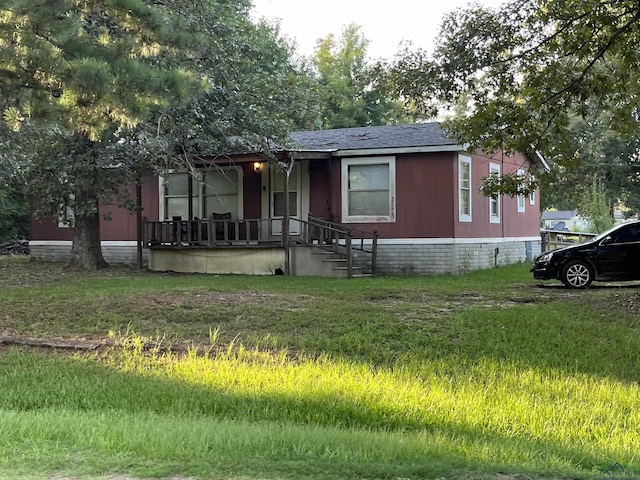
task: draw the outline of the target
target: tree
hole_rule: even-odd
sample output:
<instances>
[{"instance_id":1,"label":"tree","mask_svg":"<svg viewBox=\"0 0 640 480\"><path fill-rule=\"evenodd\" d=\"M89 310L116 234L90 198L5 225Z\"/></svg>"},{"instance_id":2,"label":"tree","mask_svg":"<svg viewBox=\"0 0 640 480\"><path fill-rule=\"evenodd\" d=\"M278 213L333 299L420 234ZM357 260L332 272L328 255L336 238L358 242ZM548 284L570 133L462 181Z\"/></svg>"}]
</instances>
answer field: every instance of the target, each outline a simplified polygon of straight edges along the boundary
<instances>
[{"instance_id":1,"label":"tree","mask_svg":"<svg viewBox=\"0 0 640 480\"><path fill-rule=\"evenodd\" d=\"M57 213L61 205L73 206L75 221L71 265L94 269L106 266L100 250L99 221L99 204L104 194L113 193L111 181L120 171L106 153L108 146L117 142L117 131L135 126L147 116L152 106L185 97L194 86L195 76L186 71L164 70L154 64L162 54L184 42L184 29L178 17L169 15L167 9L151 6L140 0L110 2L105 0L34 2L26 0L6 0L0 10L0 90L5 98L4 119L15 131L25 126L20 133L21 143L34 146L33 155L22 158L29 166L28 185L38 193L39 204L46 213Z\"/></svg>"},{"instance_id":2,"label":"tree","mask_svg":"<svg viewBox=\"0 0 640 480\"><path fill-rule=\"evenodd\" d=\"M332 34L318 40L313 61L318 73L318 82L321 87L321 116L317 126L323 129L390 124L404 121L408 118L403 111L402 103L389 97L382 87L376 83L376 67L368 65L366 55L369 42L361 32L361 27L355 24L344 26L340 39L336 40Z\"/></svg>"},{"instance_id":3,"label":"tree","mask_svg":"<svg viewBox=\"0 0 640 480\"><path fill-rule=\"evenodd\" d=\"M29 0L10 0L0 7L0 92L5 99L4 120L18 132L11 140L19 149L6 148L9 142L0 144L3 154L26 166L28 185L38 196L41 213L55 216L72 208L75 228L71 266L96 269L106 265L100 252L99 205L115 203L133 205L122 186L136 182L145 168L161 169L190 161L194 156L224 152L258 142L265 150L276 141L282 141L290 123L306 114L294 66L287 61L290 49L276 38L277 30L267 25L253 25L249 20L250 0L211 0L199 3L182 0L124 0L56 1L33 5Z\"/></svg>"},{"instance_id":4,"label":"tree","mask_svg":"<svg viewBox=\"0 0 640 480\"><path fill-rule=\"evenodd\" d=\"M22 186L13 180L12 182L0 183L0 242L16 238L26 238L28 234L28 211L26 198Z\"/></svg>"},{"instance_id":5,"label":"tree","mask_svg":"<svg viewBox=\"0 0 640 480\"><path fill-rule=\"evenodd\" d=\"M444 125L456 140L491 152L499 149L527 151L534 146L552 160L567 161L574 157L572 132L568 127L575 116L586 119L594 118L606 111L606 127L623 141L638 137L638 109L640 98L640 63L636 52L639 39L640 4L632 0L512 0L495 9L476 6L454 12L445 18L434 58L429 58L421 52L410 52L394 65L398 72L409 64L404 81L402 75L396 75L398 90L414 101L445 111L460 102L465 104L464 114L450 118ZM422 86L418 91L413 86L417 79Z\"/></svg>"},{"instance_id":6,"label":"tree","mask_svg":"<svg viewBox=\"0 0 640 480\"><path fill-rule=\"evenodd\" d=\"M591 232L600 233L610 228L614 225L614 220L612 214L612 206L607 200L604 187L600 179L595 174L591 178L592 181L588 188L582 191L578 203L578 210L581 216L588 220Z\"/></svg>"},{"instance_id":7,"label":"tree","mask_svg":"<svg viewBox=\"0 0 640 480\"><path fill-rule=\"evenodd\" d=\"M556 165L554 170L555 174L549 185L545 186L545 206L561 209L573 209L579 204L585 190L590 190L594 177L599 179L609 210L619 202L631 213L640 211L640 191L638 183L640 171L638 162L639 138L623 139L607 126L608 112L603 112L594 118L586 119L574 116L567 127L570 138L569 151L573 153L573 157L564 159L561 163Z\"/></svg>"}]
</instances>

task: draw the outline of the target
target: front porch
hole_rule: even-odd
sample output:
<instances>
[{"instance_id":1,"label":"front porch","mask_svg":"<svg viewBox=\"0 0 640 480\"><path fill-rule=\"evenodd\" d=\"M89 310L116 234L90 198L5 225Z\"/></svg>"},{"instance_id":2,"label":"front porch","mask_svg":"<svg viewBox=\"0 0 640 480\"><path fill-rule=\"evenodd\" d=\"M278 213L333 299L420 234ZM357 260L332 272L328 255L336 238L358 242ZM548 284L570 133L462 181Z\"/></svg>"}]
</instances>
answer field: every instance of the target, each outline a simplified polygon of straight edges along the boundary
<instances>
[{"instance_id":1,"label":"front porch","mask_svg":"<svg viewBox=\"0 0 640 480\"><path fill-rule=\"evenodd\" d=\"M149 264L150 270L196 273L265 275L283 273L296 275L344 276L348 278L363 275L376 275L377 234L348 228L339 224L311 217L306 220L290 217L288 230L279 235L272 234L282 228L282 219L243 219L233 220L227 216L212 215L207 219L183 220L177 217L170 221L143 221L143 245L150 250ZM273 222L279 222L277 229L273 229Z\"/></svg>"}]
</instances>

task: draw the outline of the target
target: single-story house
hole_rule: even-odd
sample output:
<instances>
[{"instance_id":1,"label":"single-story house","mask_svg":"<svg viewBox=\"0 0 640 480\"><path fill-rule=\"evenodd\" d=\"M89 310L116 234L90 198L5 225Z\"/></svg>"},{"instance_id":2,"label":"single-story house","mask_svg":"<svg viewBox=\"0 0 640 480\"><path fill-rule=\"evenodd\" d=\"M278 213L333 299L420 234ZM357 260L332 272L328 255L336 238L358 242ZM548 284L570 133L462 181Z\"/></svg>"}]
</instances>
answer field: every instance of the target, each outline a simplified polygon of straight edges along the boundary
<instances>
[{"instance_id":1,"label":"single-story house","mask_svg":"<svg viewBox=\"0 0 640 480\"><path fill-rule=\"evenodd\" d=\"M198 175L175 171L162 178L147 176L142 188L144 258L152 270L189 272L266 274L284 271L293 275L418 274L453 274L530 260L540 252L539 218L539 191L526 197L484 196L480 189L483 177L493 174L524 172L543 158L533 155L471 152L445 136L438 123L413 124L296 132L291 133L292 146L277 152L278 161L269 161L262 155L239 155L202 161ZM101 225L103 254L108 262L136 262L136 214L110 207L111 219ZM63 260L70 254L72 230L56 221L32 221L31 255L36 259Z\"/></svg>"}]
</instances>

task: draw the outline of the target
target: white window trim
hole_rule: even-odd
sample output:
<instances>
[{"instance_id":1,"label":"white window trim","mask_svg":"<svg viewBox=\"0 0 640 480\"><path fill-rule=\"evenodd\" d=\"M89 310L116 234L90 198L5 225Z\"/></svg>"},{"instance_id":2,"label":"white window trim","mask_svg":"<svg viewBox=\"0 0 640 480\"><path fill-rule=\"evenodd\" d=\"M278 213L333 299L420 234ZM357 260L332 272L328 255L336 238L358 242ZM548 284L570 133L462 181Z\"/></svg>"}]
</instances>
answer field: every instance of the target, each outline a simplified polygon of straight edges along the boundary
<instances>
[{"instance_id":1,"label":"white window trim","mask_svg":"<svg viewBox=\"0 0 640 480\"><path fill-rule=\"evenodd\" d=\"M244 209L243 201L244 197L243 192L243 180L244 176L242 168L237 165L230 165L226 166L215 166L215 168L222 170L237 170L238 174L238 185L237 189L238 199L238 219L242 221ZM163 221L171 220L166 218L165 208L166 186L166 176L160 175L158 179L159 181L159 218ZM204 201L204 190L202 181L198 181L194 188L194 195L198 197L199 208L201 211ZM169 170L166 174L181 173L186 173L186 171L178 170ZM201 169L202 173L206 173L205 169Z\"/></svg>"},{"instance_id":2,"label":"white window trim","mask_svg":"<svg viewBox=\"0 0 640 480\"><path fill-rule=\"evenodd\" d=\"M524 213L525 211L525 195L517 195L517 212L520 213ZM526 172L522 169L518 169L517 171L517 175L519 176L523 176Z\"/></svg>"},{"instance_id":3,"label":"white window trim","mask_svg":"<svg viewBox=\"0 0 640 480\"><path fill-rule=\"evenodd\" d=\"M244 197L243 192L243 171L241 167L237 165L230 165L226 166L218 166L212 167L218 170L226 171L237 170L237 197L238 195L237 204L238 208L237 217L238 220L242 220L243 218L244 207L243 202ZM203 182L199 182L198 189L199 187L199 202L201 212L204 205L204 186ZM209 173L210 169L207 171L203 171L206 178L206 173Z\"/></svg>"},{"instance_id":4,"label":"white window trim","mask_svg":"<svg viewBox=\"0 0 640 480\"><path fill-rule=\"evenodd\" d=\"M58 228L75 228L75 213L72 207L68 206L60 205L60 212L58 216ZM75 201L75 195L71 193L68 197L70 201Z\"/></svg>"},{"instance_id":5,"label":"white window trim","mask_svg":"<svg viewBox=\"0 0 640 480\"><path fill-rule=\"evenodd\" d=\"M472 160L471 156L463 155L458 155L458 202L459 222L472 222ZM463 190L462 189L463 180L462 175L462 164L468 164L468 171L469 179L468 177L469 203L469 213L462 213L462 207L463 201L462 194Z\"/></svg>"},{"instance_id":6,"label":"white window trim","mask_svg":"<svg viewBox=\"0 0 640 480\"><path fill-rule=\"evenodd\" d=\"M497 195L494 197L490 196L488 200L489 204L489 223L497 224L501 223L501 195ZM489 175L496 173L499 177L501 174L501 165L494 163L489 163ZM496 207L497 215L492 215L492 203L496 201Z\"/></svg>"},{"instance_id":7,"label":"white window trim","mask_svg":"<svg viewBox=\"0 0 640 480\"><path fill-rule=\"evenodd\" d=\"M536 192L534 189L529 195L529 204L532 206L536 205L535 204ZM536 179L532 176L531 179L533 181Z\"/></svg>"},{"instance_id":8,"label":"white window trim","mask_svg":"<svg viewBox=\"0 0 640 480\"><path fill-rule=\"evenodd\" d=\"M396 160L395 156L383 156L379 157L351 158L342 160L341 175L342 208L342 223L392 223L396 221ZM349 215L348 192L348 167L352 165L377 165L386 163L389 167L389 216L379 216Z\"/></svg>"}]
</instances>

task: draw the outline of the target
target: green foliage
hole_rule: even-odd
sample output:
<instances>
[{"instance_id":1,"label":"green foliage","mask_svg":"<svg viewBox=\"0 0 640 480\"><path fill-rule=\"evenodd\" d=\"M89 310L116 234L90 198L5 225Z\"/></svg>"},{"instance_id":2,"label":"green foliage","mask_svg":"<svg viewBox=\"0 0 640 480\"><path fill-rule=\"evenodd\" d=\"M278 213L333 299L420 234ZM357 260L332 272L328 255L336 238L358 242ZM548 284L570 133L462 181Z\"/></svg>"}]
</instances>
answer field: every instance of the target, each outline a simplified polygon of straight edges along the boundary
<instances>
[{"instance_id":1,"label":"green foliage","mask_svg":"<svg viewBox=\"0 0 640 480\"><path fill-rule=\"evenodd\" d=\"M539 179L527 172L525 173L505 174L499 175L495 173L483 178L483 183L481 189L485 196L491 196L503 194L513 197L520 195L528 196L538 188L539 184Z\"/></svg>"},{"instance_id":2,"label":"green foliage","mask_svg":"<svg viewBox=\"0 0 640 480\"><path fill-rule=\"evenodd\" d=\"M13 183L3 183L0 179L0 243L7 240L17 238L28 238L29 226L29 222L28 203L25 195L23 186Z\"/></svg>"},{"instance_id":3,"label":"green foliage","mask_svg":"<svg viewBox=\"0 0 640 480\"><path fill-rule=\"evenodd\" d=\"M500 150L528 152L533 146L556 166L558 178L540 179L553 183L543 190L549 206L576 207L571 192L576 183L587 186L590 173L598 173L610 197L616 193L635 205L637 195L635 163L638 140L638 111L640 95L640 68L636 53L640 37L639 4L632 0L615 1L510 0L494 8L475 5L454 11L445 18L434 57L430 57L424 52L407 50L401 54L390 72L397 91L411 103L422 105L428 110L438 109L443 116L452 112L444 123L450 136L463 144L489 152ZM582 165L573 172L577 157Z\"/></svg>"},{"instance_id":4,"label":"green foliage","mask_svg":"<svg viewBox=\"0 0 640 480\"><path fill-rule=\"evenodd\" d=\"M33 3L22 0L7 0L0 8L0 104L8 131L0 146L0 152L23 171L30 193L37 194L39 214L56 216L71 207L75 216L74 261L80 266L104 265L99 255L98 204L134 206L130 191L122 186L136 184L143 169L185 168L202 155L218 155L250 149L268 152L274 144L283 144L293 125L308 124L316 115L312 108L315 97L309 93L310 77L299 74L306 67L293 61L291 47L278 36L278 28L264 24L254 25L249 19L249 0L147 2L142 0L115 2L100 0Z\"/></svg>"},{"instance_id":5,"label":"green foliage","mask_svg":"<svg viewBox=\"0 0 640 480\"><path fill-rule=\"evenodd\" d=\"M588 120L573 116L569 125L569 133L572 139L568 150L574 152L573 157L565 159L554 167L553 176L544 196L546 205L560 209L575 209L584 191L591 187L593 180L596 176L602 186L607 205L623 204L633 212L640 211L640 192L638 181L638 160L637 155L640 138L623 139L607 125L608 113L602 112Z\"/></svg>"},{"instance_id":6,"label":"green foliage","mask_svg":"<svg viewBox=\"0 0 640 480\"><path fill-rule=\"evenodd\" d=\"M317 70L321 96L320 100L321 112L317 127L324 129L391 124L406 121L407 118L403 111L402 103L394 100L383 88L379 81L380 72L375 67L368 64L366 58L368 41L361 32L361 27L355 24L344 26L340 39L336 40L332 34L318 41L313 62Z\"/></svg>"},{"instance_id":7,"label":"green foliage","mask_svg":"<svg viewBox=\"0 0 640 480\"><path fill-rule=\"evenodd\" d=\"M578 201L578 212L590 223L590 231L596 233L600 233L605 231L614 225L614 220L612 214L612 204L608 201L603 183L596 175L593 175L591 185L582 191Z\"/></svg>"},{"instance_id":8,"label":"green foliage","mask_svg":"<svg viewBox=\"0 0 640 480\"><path fill-rule=\"evenodd\" d=\"M561 153L567 138L566 128L573 113L588 117L591 112L605 109L609 114L608 126L623 137L637 133L637 124L634 114L636 92L640 70L630 59L640 35L635 19L638 12L638 4L629 0L612 3L595 0L580 2L512 0L495 9L477 7L456 11L445 19L435 61L442 74L436 81L442 97L452 99L465 94L470 102L467 114L451 121L452 130L460 134L467 128L466 140L473 146L483 146L488 152L500 148L524 151L533 144L551 158L555 152Z\"/></svg>"}]
</instances>

